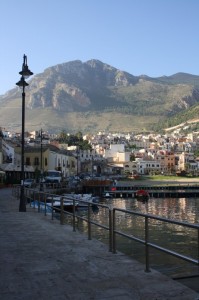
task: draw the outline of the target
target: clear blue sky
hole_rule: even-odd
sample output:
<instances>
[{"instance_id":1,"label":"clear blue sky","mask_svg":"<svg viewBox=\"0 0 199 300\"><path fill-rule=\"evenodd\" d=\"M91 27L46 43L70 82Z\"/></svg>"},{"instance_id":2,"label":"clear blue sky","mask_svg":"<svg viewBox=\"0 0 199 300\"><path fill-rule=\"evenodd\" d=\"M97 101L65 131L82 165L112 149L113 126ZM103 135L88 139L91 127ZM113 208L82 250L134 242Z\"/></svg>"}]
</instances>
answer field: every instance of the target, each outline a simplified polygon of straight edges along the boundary
<instances>
[{"instance_id":1,"label":"clear blue sky","mask_svg":"<svg viewBox=\"0 0 199 300\"><path fill-rule=\"evenodd\" d=\"M156 77L165 75L169 76L178 72L184 72L199 75L199 0L193 0L31 0L4 0L0 4L0 95L4 93L15 86L20 77L18 73L22 67L23 54L27 54L29 67L34 74L40 73L50 66L78 59L84 62L91 59L98 59L117 68L135 75L145 74L152 77Z\"/></svg>"}]
</instances>

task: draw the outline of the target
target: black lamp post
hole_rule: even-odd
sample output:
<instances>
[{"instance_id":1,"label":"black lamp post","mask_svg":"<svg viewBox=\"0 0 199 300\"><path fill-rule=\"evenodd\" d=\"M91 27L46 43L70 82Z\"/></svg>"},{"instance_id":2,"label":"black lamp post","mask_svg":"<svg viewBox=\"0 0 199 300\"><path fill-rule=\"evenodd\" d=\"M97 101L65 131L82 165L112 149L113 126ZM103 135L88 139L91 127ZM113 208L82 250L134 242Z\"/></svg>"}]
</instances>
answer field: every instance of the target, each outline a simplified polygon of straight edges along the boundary
<instances>
[{"instance_id":1,"label":"black lamp post","mask_svg":"<svg viewBox=\"0 0 199 300\"><path fill-rule=\"evenodd\" d=\"M27 79L30 75L34 75L33 74L28 68L27 61L27 57L25 54L23 57L22 71L21 71L18 73L22 76L21 77L20 81L16 83L16 85L22 88L22 124L21 143L21 191L20 198L19 211L21 212L25 212L26 210L26 204L24 196L24 135L25 129L24 131L25 125L25 87L29 85L25 80L26 77Z\"/></svg>"},{"instance_id":2,"label":"black lamp post","mask_svg":"<svg viewBox=\"0 0 199 300\"><path fill-rule=\"evenodd\" d=\"M93 179L93 148L91 151L91 175Z\"/></svg>"},{"instance_id":3,"label":"black lamp post","mask_svg":"<svg viewBox=\"0 0 199 300\"><path fill-rule=\"evenodd\" d=\"M40 172L40 191L44 190L43 189L43 133L42 128L40 134L40 138L41 154L41 159L40 157L41 162L40 167L41 165Z\"/></svg>"},{"instance_id":4,"label":"black lamp post","mask_svg":"<svg viewBox=\"0 0 199 300\"><path fill-rule=\"evenodd\" d=\"M77 166L76 171L76 175L78 178L79 173L79 169L78 165L79 161L79 155L78 146L76 149L76 154L77 164L76 168Z\"/></svg>"}]
</instances>

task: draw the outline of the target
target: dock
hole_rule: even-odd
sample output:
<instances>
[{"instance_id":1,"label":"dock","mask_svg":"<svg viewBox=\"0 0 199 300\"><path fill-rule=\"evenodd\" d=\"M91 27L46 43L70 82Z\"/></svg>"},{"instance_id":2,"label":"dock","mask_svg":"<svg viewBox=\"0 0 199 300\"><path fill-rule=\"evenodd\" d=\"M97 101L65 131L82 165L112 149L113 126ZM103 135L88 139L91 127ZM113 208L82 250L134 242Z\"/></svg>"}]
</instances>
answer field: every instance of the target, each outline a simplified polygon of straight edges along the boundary
<instances>
[{"instance_id":1,"label":"dock","mask_svg":"<svg viewBox=\"0 0 199 300\"><path fill-rule=\"evenodd\" d=\"M120 197L125 198L131 197L135 199L136 191L141 190L146 190L148 193L150 197L159 198L184 198L195 197L199 197L199 186L197 183L196 185L192 184L181 184L173 185L169 184L165 185L144 185L143 183L138 185L139 184L129 184L120 182L120 183L114 186L110 186L106 191L114 197L116 198Z\"/></svg>"},{"instance_id":2,"label":"dock","mask_svg":"<svg viewBox=\"0 0 199 300\"><path fill-rule=\"evenodd\" d=\"M87 193L91 193L101 195L105 193L109 193L111 195L115 198L135 198L136 194L136 191L140 190L146 190L150 197L159 198L163 198L167 197L174 198L180 198L199 197L199 180L191 181L189 180L185 181L181 181L181 182L177 180L172 182L170 181L167 182L162 180L162 181L139 180L131 181L118 181L115 184L114 181L106 180L107 181L97 180L90 180L82 182L82 192Z\"/></svg>"}]
</instances>

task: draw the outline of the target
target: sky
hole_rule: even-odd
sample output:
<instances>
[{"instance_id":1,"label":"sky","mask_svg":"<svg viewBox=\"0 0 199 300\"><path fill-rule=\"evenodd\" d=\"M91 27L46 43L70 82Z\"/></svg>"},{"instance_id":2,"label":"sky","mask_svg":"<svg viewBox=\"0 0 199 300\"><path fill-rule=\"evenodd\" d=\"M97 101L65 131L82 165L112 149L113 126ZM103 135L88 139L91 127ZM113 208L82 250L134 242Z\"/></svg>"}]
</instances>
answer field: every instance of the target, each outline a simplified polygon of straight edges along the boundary
<instances>
[{"instance_id":1,"label":"sky","mask_svg":"<svg viewBox=\"0 0 199 300\"><path fill-rule=\"evenodd\" d=\"M47 68L59 64L75 60L87 61L91 59L97 59L114 67L136 76L147 75L151 77L168 76L181 72L199 75L199 0L193 0L31 0L2 0L0 4L0 96L15 87L20 78L19 72L22 68L23 54L27 55L29 69L35 74L41 73Z\"/></svg>"}]
</instances>

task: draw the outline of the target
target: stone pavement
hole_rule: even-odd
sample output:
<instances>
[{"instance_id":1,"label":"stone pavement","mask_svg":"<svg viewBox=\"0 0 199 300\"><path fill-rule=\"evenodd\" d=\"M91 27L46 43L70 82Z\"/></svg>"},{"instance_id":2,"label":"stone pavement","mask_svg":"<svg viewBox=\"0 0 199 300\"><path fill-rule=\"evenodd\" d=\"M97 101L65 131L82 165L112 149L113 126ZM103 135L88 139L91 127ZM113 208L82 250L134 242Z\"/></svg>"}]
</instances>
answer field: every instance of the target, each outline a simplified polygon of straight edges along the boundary
<instances>
[{"instance_id":1,"label":"stone pavement","mask_svg":"<svg viewBox=\"0 0 199 300\"><path fill-rule=\"evenodd\" d=\"M74 300L131 300L164 300L168 299L183 300L194 300L199 299L199 294L185 286L153 270L149 273L144 272L144 266L138 262L121 253L113 254L108 251L108 247L99 241L95 240L88 240L86 235L77 232L73 232L71 226L67 225L62 225L56 220L51 220L51 218L42 214L27 206L27 212L18 212L19 201L11 197L11 189L0 189L0 300L12 300L16 299L25 300L65 300L69 299Z\"/></svg>"}]
</instances>

